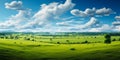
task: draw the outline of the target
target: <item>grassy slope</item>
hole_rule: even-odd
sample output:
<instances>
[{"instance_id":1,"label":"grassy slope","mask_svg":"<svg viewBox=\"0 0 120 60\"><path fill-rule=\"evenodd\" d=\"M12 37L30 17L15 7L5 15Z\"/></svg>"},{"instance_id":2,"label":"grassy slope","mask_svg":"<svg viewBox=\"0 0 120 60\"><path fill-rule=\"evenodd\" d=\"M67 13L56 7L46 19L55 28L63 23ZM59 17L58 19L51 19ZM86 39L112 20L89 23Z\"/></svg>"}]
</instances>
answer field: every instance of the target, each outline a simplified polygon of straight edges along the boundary
<instances>
[{"instance_id":1,"label":"grassy slope","mask_svg":"<svg viewBox=\"0 0 120 60\"><path fill-rule=\"evenodd\" d=\"M119 60L120 54L120 43L119 41L115 42L114 42L111 44L105 44L101 43L89 44L62 44L58 45L56 44L52 44L37 42L28 41L18 40L0 40L0 60L62 60L60 59L65 60ZM75 48L75 50L70 50L71 48Z\"/></svg>"}]
</instances>

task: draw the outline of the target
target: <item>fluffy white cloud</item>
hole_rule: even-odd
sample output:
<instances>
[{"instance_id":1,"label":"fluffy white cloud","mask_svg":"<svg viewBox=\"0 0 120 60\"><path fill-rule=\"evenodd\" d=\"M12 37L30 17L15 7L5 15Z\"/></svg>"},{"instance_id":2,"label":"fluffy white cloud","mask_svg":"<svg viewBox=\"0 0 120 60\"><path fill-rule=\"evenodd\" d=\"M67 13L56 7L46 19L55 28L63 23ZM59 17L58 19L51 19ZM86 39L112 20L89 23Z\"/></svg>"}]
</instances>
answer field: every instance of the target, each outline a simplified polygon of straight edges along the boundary
<instances>
[{"instance_id":1,"label":"fluffy white cloud","mask_svg":"<svg viewBox=\"0 0 120 60\"><path fill-rule=\"evenodd\" d=\"M96 18L92 17L89 22L88 22L83 26L87 27L91 26L95 24L96 24L97 20Z\"/></svg>"},{"instance_id":2,"label":"fluffy white cloud","mask_svg":"<svg viewBox=\"0 0 120 60\"><path fill-rule=\"evenodd\" d=\"M104 32L102 31L106 32L110 32L112 30L111 26L107 25L109 24L104 24L100 27L96 28L92 28L87 31L92 32Z\"/></svg>"},{"instance_id":3,"label":"fluffy white cloud","mask_svg":"<svg viewBox=\"0 0 120 60\"><path fill-rule=\"evenodd\" d=\"M117 32L115 31L120 31L120 16L115 16L115 20L116 21L112 22L113 27L112 25L113 31Z\"/></svg>"},{"instance_id":4,"label":"fluffy white cloud","mask_svg":"<svg viewBox=\"0 0 120 60\"><path fill-rule=\"evenodd\" d=\"M93 9L88 8L83 12L89 16L94 16L96 9L97 8L91 8Z\"/></svg>"},{"instance_id":5,"label":"fluffy white cloud","mask_svg":"<svg viewBox=\"0 0 120 60\"><path fill-rule=\"evenodd\" d=\"M84 11L82 11L78 9L75 9L71 10L71 14L76 16L83 17L91 17L99 15L102 16L107 16L113 13L113 10L109 8L103 8L99 9L93 8L92 9L88 8Z\"/></svg>"},{"instance_id":6,"label":"fluffy white cloud","mask_svg":"<svg viewBox=\"0 0 120 60\"><path fill-rule=\"evenodd\" d=\"M114 26L120 25L120 21L116 21L112 23Z\"/></svg>"},{"instance_id":7,"label":"fluffy white cloud","mask_svg":"<svg viewBox=\"0 0 120 60\"><path fill-rule=\"evenodd\" d=\"M23 9L22 6L22 2L20 1L13 1L10 3L5 3L5 8L9 9L18 10L22 10Z\"/></svg>"},{"instance_id":8,"label":"fluffy white cloud","mask_svg":"<svg viewBox=\"0 0 120 60\"><path fill-rule=\"evenodd\" d=\"M87 22L83 24L75 25L69 28L70 30L74 30L79 31L77 30L81 31L85 31L83 32L88 31L87 29L91 28L96 27L99 23L97 19L93 17L91 17L91 19Z\"/></svg>"},{"instance_id":9,"label":"fluffy white cloud","mask_svg":"<svg viewBox=\"0 0 120 60\"><path fill-rule=\"evenodd\" d=\"M58 22L55 24L58 26L71 26L74 21L70 20L72 21L70 21Z\"/></svg>"},{"instance_id":10,"label":"fluffy white cloud","mask_svg":"<svg viewBox=\"0 0 120 60\"><path fill-rule=\"evenodd\" d=\"M57 17L69 10L73 8L75 4L73 4L71 0L65 0L67 1L63 4L55 3L51 3L47 5L48 4L43 4L41 5L41 9L36 13L35 13L33 17L34 21L32 21L25 25L23 28L28 28L32 27L43 26L47 24L51 24L47 22L51 22L51 20L55 20L56 18Z\"/></svg>"},{"instance_id":11,"label":"fluffy white cloud","mask_svg":"<svg viewBox=\"0 0 120 60\"><path fill-rule=\"evenodd\" d=\"M75 15L76 16L84 17L89 16L93 16L95 13L95 8L89 9L91 8L87 8L85 11L81 11L77 9L73 9L71 12L71 14Z\"/></svg>"},{"instance_id":12,"label":"fluffy white cloud","mask_svg":"<svg viewBox=\"0 0 120 60\"><path fill-rule=\"evenodd\" d=\"M115 16L116 21L117 20L120 20L120 16Z\"/></svg>"},{"instance_id":13,"label":"fluffy white cloud","mask_svg":"<svg viewBox=\"0 0 120 60\"><path fill-rule=\"evenodd\" d=\"M19 14L13 15L8 19L8 20L3 23L4 22L0 23L0 28L19 28L19 26L23 24L29 20L30 15L30 11L28 10L21 10L17 13Z\"/></svg>"},{"instance_id":14,"label":"fluffy white cloud","mask_svg":"<svg viewBox=\"0 0 120 60\"><path fill-rule=\"evenodd\" d=\"M20 26L26 23L30 20L31 14L31 10L29 9L23 9L25 10L21 9L22 7L22 2L20 1L16 2L18 1L13 1L10 3L5 3L6 8L11 9L13 9L19 12L17 13L19 14L13 15L9 18L7 18L9 19L4 22L0 22L0 28L4 29L8 29L13 28L13 29L18 28L22 27Z\"/></svg>"},{"instance_id":15,"label":"fluffy white cloud","mask_svg":"<svg viewBox=\"0 0 120 60\"><path fill-rule=\"evenodd\" d=\"M120 32L120 24L119 26L115 26L114 29L115 32L118 31Z\"/></svg>"},{"instance_id":16,"label":"fluffy white cloud","mask_svg":"<svg viewBox=\"0 0 120 60\"><path fill-rule=\"evenodd\" d=\"M88 16L82 11L77 10L79 9L75 9L71 11L71 15L72 14L76 16L85 17Z\"/></svg>"},{"instance_id":17,"label":"fluffy white cloud","mask_svg":"<svg viewBox=\"0 0 120 60\"><path fill-rule=\"evenodd\" d=\"M96 12L97 16L98 15L108 16L113 13L113 10L110 8L100 8L102 9L97 9Z\"/></svg>"},{"instance_id":18,"label":"fluffy white cloud","mask_svg":"<svg viewBox=\"0 0 120 60\"><path fill-rule=\"evenodd\" d=\"M57 23L56 24L56 25L61 26L69 26L69 24L65 22L59 22Z\"/></svg>"},{"instance_id":19,"label":"fluffy white cloud","mask_svg":"<svg viewBox=\"0 0 120 60\"><path fill-rule=\"evenodd\" d=\"M91 18L88 22L84 24L79 26L79 28L83 29L84 28L89 28L97 25L95 24L98 24L98 20L96 18L92 17Z\"/></svg>"},{"instance_id":20,"label":"fluffy white cloud","mask_svg":"<svg viewBox=\"0 0 120 60\"><path fill-rule=\"evenodd\" d=\"M112 23L114 27L115 26L120 26L120 16L115 16L116 21L115 21Z\"/></svg>"}]
</instances>

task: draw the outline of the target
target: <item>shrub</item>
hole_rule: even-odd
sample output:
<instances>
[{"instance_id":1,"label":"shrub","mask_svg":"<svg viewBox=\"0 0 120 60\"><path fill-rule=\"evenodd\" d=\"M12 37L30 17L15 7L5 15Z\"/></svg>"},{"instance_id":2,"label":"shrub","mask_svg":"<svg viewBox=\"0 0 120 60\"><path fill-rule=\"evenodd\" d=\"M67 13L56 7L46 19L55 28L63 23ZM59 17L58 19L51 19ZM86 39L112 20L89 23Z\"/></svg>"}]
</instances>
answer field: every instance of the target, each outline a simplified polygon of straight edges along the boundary
<instances>
[{"instance_id":1,"label":"shrub","mask_svg":"<svg viewBox=\"0 0 120 60\"><path fill-rule=\"evenodd\" d=\"M70 48L71 51L72 49L72 51L77 49L73 48Z\"/></svg>"},{"instance_id":2,"label":"shrub","mask_svg":"<svg viewBox=\"0 0 120 60\"><path fill-rule=\"evenodd\" d=\"M60 42L57 42L57 44L60 44Z\"/></svg>"},{"instance_id":3,"label":"shrub","mask_svg":"<svg viewBox=\"0 0 120 60\"><path fill-rule=\"evenodd\" d=\"M96 38L98 37L93 37Z\"/></svg>"},{"instance_id":4,"label":"shrub","mask_svg":"<svg viewBox=\"0 0 120 60\"><path fill-rule=\"evenodd\" d=\"M87 39L84 43L88 43Z\"/></svg>"},{"instance_id":5,"label":"shrub","mask_svg":"<svg viewBox=\"0 0 120 60\"><path fill-rule=\"evenodd\" d=\"M81 43L83 44L89 43L87 40L83 42Z\"/></svg>"},{"instance_id":6,"label":"shrub","mask_svg":"<svg viewBox=\"0 0 120 60\"><path fill-rule=\"evenodd\" d=\"M15 36L15 39L19 39L19 37L17 36Z\"/></svg>"},{"instance_id":7,"label":"shrub","mask_svg":"<svg viewBox=\"0 0 120 60\"><path fill-rule=\"evenodd\" d=\"M77 42L77 44L80 44L80 42Z\"/></svg>"},{"instance_id":8,"label":"shrub","mask_svg":"<svg viewBox=\"0 0 120 60\"><path fill-rule=\"evenodd\" d=\"M32 41L35 41L33 38Z\"/></svg>"},{"instance_id":9,"label":"shrub","mask_svg":"<svg viewBox=\"0 0 120 60\"><path fill-rule=\"evenodd\" d=\"M40 46L42 45L37 45Z\"/></svg>"},{"instance_id":10,"label":"shrub","mask_svg":"<svg viewBox=\"0 0 120 60\"><path fill-rule=\"evenodd\" d=\"M0 38L3 39L5 38L3 37L2 35Z\"/></svg>"},{"instance_id":11,"label":"shrub","mask_svg":"<svg viewBox=\"0 0 120 60\"><path fill-rule=\"evenodd\" d=\"M52 38L50 38L50 41L52 41Z\"/></svg>"},{"instance_id":12,"label":"shrub","mask_svg":"<svg viewBox=\"0 0 120 60\"><path fill-rule=\"evenodd\" d=\"M25 40L30 40L30 38L26 38L25 36Z\"/></svg>"},{"instance_id":13,"label":"shrub","mask_svg":"<svg viewBox=\"0 0 120 60\"><path fill-rule=\"evenodd\" d=\"M13 43L16 44L16 42Z\"/></svg>"},{"instance_id":14,"label":"shrub","mask_svg":"<svg viewBox=\"0 0 120 60\"><path fill-rule=\"evenodd\" d=\"M112 41L116 41L115 37Z\"/></svg>"},{"instance_id":15,"label":"shrub","mask_svg":"<svg viewBox=\"0 0 120 60\"><path fill-rule=\"evenodd\" d=\"M8 39L7 35L5 38Z\"/></svg>"},{"instance_id":16,"label":"shrub","mask_svg":"<svg viewBox=\"0 0 120 60\"><path fill-rule=\"evenodd\" d=\"M69 42L69 40L66 40L66 42Z\"/></svg>"}]
</instances>

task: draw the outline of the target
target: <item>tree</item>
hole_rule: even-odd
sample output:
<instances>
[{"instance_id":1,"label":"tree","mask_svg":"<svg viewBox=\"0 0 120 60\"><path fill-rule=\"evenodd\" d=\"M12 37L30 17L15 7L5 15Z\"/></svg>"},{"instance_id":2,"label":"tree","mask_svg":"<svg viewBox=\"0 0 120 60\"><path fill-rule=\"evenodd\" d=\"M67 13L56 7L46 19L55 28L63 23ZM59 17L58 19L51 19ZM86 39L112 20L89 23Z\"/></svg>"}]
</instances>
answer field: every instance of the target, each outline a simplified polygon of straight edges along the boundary
<instances>
[{"instance_id":1,"label":"tree","mask_svg":"<svg viewBox=\"0 0 120 60\"><path fill-rule=\"evenodd\" d=\"M105 39L104 43L110 44L111 42L111 36L108 34L107 34L103 37L105 37Z\"/></svg>"}]
</instances>

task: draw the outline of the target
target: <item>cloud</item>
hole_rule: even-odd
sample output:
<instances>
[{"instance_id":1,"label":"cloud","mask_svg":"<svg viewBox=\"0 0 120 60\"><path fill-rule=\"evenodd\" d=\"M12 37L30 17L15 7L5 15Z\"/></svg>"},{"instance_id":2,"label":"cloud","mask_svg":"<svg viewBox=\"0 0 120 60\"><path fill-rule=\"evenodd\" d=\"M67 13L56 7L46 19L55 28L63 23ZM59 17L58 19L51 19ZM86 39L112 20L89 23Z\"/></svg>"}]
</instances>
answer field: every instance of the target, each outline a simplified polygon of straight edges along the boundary
<instances>
[{"instance_id":1,"label":"cloud","mask_svg":"<svg viewBox=\"0 0 120 60\"><path fill-rule=\"evenodd\" d=\"M120 32L120 24L119 26L115 26L114 29L115 33L116 31L119 32Z\"/></svg>"},{"instance_id":2,"label":"cloud","mask_svg":"<svg viewBox=\"0 0 120 60\"><path fill-rule=\"evenodd\" d=\"M90 28L96 26L98 24L98 20L96 18L92 17L91 18L88 22L84 24L79 26L79 28L83 29L88 28Z\"/></svg>"},{"instance_id":3,"label":"cloud","mask_svg":"<svg viewBox=\"0 0 120 60\"><path fill-rule=\"evenodd\" d=\"M120 16L115 16L116 21L117 20L120 20Z\"/></svg>"},{"instance_id":4,"label":"cloud","mask_svg":"<svg viewBox=\"0 0 120 60\"><path fill-rule=\"evenodd\" d=\"M58 26L71 26L72 25L74 21L70 20L72 21L70 21L58 22L55 24Z\"/></svg>"},{"instance_id":5,"label":"cloud","mask_svg":"<svg viewBox=\"0 0 120 60\"><path fill-rule=\"evenodd\" d=\"M3 23L4 22L0 23L0 28L17 28L23 24L24 23L28 21L30 16L30 11L28 10L21 10L17 13L19 14L13 15L8 19L8 20Z\"/></svg>"},{"instance_id":6,"label":"cloud","mask_svg":"<svg viewBox=\"0 0 120 60\"><path fill-rule=\"evenodd\" d=\"M88 8L86 9L84 10L86 11L82 11L78 9L75 9L71 10L71 14L79 17L88 17L101 16L107 16L113 13L113 10L109 8L103 8L99 9L93 8L92 9Z\"/></svg>"},{"instance_id":7,"label":"cloud","mask_svg":"<svg viewBox=\"0 0 120 60\"><path fill-rule=\"evenodd\" d=\"M31 16L31 9L23 9L25 10L21 9L23 10L19 9L22 7L22 2L20 1L13 1L10 3L5 3L6 7L6 8L16 10L18 13L16 15L12 15L10 16L12 17L8 18L9 19L4 22L0 22L0 28L3 29L8 29L13 28L14 29L22 27L20 26L23 25L29 21Z\"/></svg>"},{"instance_id":8,"label":"cloud","mask_svg":"<svg viewBox=\"0 0 120 60\"><path fill-rule=\"evenodd\" d=\"M54 2L55 3L51 3L47 5L48 4L43 4L41 5L41 9L36 13L35 13L33 17L34 21L32 21L25 25L23 28L27 28L34 27L43 26L47 24L50 24L50 21L51 22L56 19L56 17L58 17L65 13L67 11L71 9L75 6L74 2L73 4L71 0L66 0L64 4L61 4ZM52 20L52 21L51 21L51 20ZM49 23L48 23L48 22L49 22Z\"/></svg>"},{"instance_id":9,"label":"cloud","mask_svg":"<svg viewBox=\"0 0 120 60\"><path fill-rule=\"evenodd\" d=\"M22 2L20 1L13 1L10 3L5 3L5 8L9 9L18 10L22 10L23 9L22 6Z\"/></svg>"},{"instance_id":10,"label":"cloud","mask_svg":"<svg viewBox=\"0 0 120 60\"><path fill-rule=\"evenodd\" d=\"M96 12L97 15L108 16L113 13L113 10L111 8L107 8L103 7L105 8L97 9Z\"/></svg>"},{"instance_id":11,"label":"cloud","mask_svg":"<svg viewBox=\"0 0 120 60\"><path fill-rule=\"evenodd\" d=\"M85 11L81 11L77 9L72 10L71 13L72 14L76 16L84 17L89 16L93 16L95 13L95 8L89 9L91 8L87 8Z\"/></svg>"},{"instance_id":12,"label":"cloud","mask_svg":"<svg viewBox=\"0 0 120 60\"><path fill-rule=\"evenodd\" d=\"M76 26L70 27L69 31L70 29L70 31L83 32L110 32L116 29L112 29L112 27L111 26L107 24L104 24L98 27L94 27L83 29L82 29L78 27L74 27ZM83 26L84 26L84 25L83 24Z\"/></svg>"},{"instance_id":13,"label":"cloud","mask_svg":"<svg viewBox=\"0 0 120 60\"><path fill-rule=\"evenodd\" d=\"M93 17L92 17L89 22L87 22L84 26L84 27L88 27L93 25L97 23L97 19Z\"/></svg>"},{"instance_id":14,"label":"cloud","mask_svg":"<svg viewBox=\"0 0 120 60\"><path fill-rule=\"evenodd\" d=\"M116 16L115 19L117 20L112 23L115 26L111 26L107 24L103 24L101 25L99 20L96 18L94 17L99 16L107 16L113 13L113 10L109 8L103 8L99 9L93 8L87 8L83 11L78 9L74 9L72 8L76 5L70 0L66 0L64 4L55 2L48 4L44 4L40 5L40 10L34 14L31 14L31 9L27 9L23 8L22 3L22 1L13 1L9 3L5 3L5 8L14 10L18 12L16 15L12 15L8 20L4 22L0 22L0 31L4 30L5 31L25 32L101 32L106 31L104 32L113 31L120 31L120 16ZM65 13L70 11L72 15L75 15L73 16L64 16ZM84 19L89 17L91 18L86 22L85 20L87 19ZM65 17L60 17L63 16ZM77 16L79 17L74 17ZM84 18L80 18L81 17L82 17ZM74 10L71 10L72 9Z\"/></svg>"},{"instance_id":15,"label":"cloud","mask_svg":"<svg viewBox=\"0 0 120 60\"><path fill-rule=\"evenodd\" d=\"M58 22L60 23L56 23L56 25L61 26L69 26L69 24L65 22Z\"/></svg>"},{"instance_id":16,"label":"cloud","mask_svg":"<svg viewBox=\"0 0 120 60\"><path fill-rule=\"evenodd\" d=\"M75 9L71 11L71 14L77 16L84 17L88 16L82 11L77 10L79 9Z\"/></svg>"},{"instance_id":17,"label":"cloud","mask_svg":"<svg viewBox=\"0 0 120 60\"><path fill-rule=\"evenodd\" d=\"M107 24L103 24L102 26L95 28L90 28L86 31L91 32L111 32L112 30L111 26L110 26Z\"/></svg>"},{"instance_id":18,"label":"cloud","mask_svg":"<svg viewBox=\"0 0 120 60\"><path fill-rule=\"evenodd\" d=\"M115 20L116 21L112 22L112 27L113 29L112 30L116 32L118 32L119 31L120 33L120 16L115 16Z\"/></svg>"},{"instance_id":19,"label":"cloud","mask_svg":"<svg viewBox=\"0 0 120 60\"><path fill-rule=\"evenodd\" d=\"M120 21L116 21L112 23L114 26L120 25Z\"/></svg>"},{"instance_id":20,"label":"cloud","mask_svg":"<svg viewBox=\"0 0 120 60\"><path fill-rule=\"evenodd\" d=\"M75 31L82 31L80 32L85 31L83 32L88 31L87 29L95 28L98 27L99 23L99 22L95 17L91 17L89 21L85 23L81 24L75 25L69 28L70 30Z\"/></svg>"},{"instance_id":21,"label":"cloud","mask_svg":"<svg viewBox=\"0 0 120 60\"><path fill-rule=\"evenodd\" d=\"M115 16L115 20L117 21L112 22L113 26L120 26L120 16Z\"/></svg>"}]
</instances>

